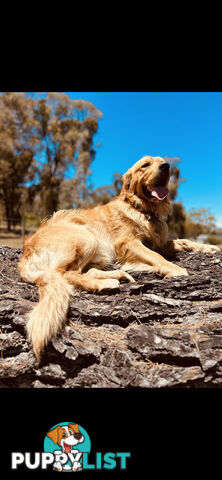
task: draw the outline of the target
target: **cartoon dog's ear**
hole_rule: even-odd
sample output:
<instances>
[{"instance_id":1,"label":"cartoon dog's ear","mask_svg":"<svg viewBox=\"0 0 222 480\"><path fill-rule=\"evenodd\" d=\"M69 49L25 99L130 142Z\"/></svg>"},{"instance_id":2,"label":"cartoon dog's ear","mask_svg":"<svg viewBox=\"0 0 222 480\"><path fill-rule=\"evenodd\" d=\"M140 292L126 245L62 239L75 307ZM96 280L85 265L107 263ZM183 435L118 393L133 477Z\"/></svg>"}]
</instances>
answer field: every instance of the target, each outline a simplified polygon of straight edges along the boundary
<instances>
[{"instance_id":1,"label":"cartoon dog's ear","mask_svg":"<svg viewBox=\"0 0 222 480\"><path fill-rule=\"evenodd\" d=\"M68 427L72 429L74 432L75 433L80 433L79 430L78 424L69 424Z\"/></svg>"},{"instance_id":2,"label":"cartoon dog's ear","mask_svg":"<svg viewBox=\"0 0 222 480\"><path fill-rule=\"evenodd\" d=\"M47 433L47 435L55 444L58 443L58 431L59 427L57 427Z\"/></svg>"}]
</instances>

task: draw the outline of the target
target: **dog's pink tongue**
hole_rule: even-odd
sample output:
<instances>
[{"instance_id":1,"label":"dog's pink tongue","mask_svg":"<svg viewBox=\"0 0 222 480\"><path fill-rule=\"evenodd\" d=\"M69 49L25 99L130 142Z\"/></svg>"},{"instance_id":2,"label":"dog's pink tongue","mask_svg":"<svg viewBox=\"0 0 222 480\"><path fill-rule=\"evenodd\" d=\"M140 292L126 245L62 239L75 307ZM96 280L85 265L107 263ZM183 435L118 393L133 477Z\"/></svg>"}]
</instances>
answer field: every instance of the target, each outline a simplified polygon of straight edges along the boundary
<instances>
[{"instance_id":1,"label":"dog's pink tongue","mask_svg":"<svg viewBox=\"0 0 222 480\"><path fill-rule=\"evenodd\" d=\"M166 198L169 192L169 190L165 187L156 187L151 191L151 195L159 199L160 200L162 200Z\"/></svg>"},{"instance_id":2,"label":"dog's pink tongue","mask_svg":"<svg viewBox=\"0 0 222 480\"><path fill-rule=\"evenodd\" d=\"M70 453L71 449L71 446L65 443L64 442L65 452L66 453Z\"/></svg>"}]
</instances>

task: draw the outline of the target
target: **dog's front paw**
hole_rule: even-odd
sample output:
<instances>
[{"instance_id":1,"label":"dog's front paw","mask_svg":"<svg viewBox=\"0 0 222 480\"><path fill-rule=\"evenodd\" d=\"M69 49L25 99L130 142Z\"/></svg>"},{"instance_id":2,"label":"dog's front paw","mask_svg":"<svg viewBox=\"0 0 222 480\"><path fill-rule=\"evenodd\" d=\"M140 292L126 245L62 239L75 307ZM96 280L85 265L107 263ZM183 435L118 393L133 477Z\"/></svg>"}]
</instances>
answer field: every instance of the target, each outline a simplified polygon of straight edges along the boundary
<instances>
[{"instance_id":1,"label":"dog's front paw","mask_svg":"<svg viewBox=\"0 0 222 480\"><path fill-rule=\"evenodd\" d=\"M53 465L53 469L57 471L62 471L62 466L61 462L55 462Z\"/></svg>"},{"instance_id":2,"label":"dog's front paw","mask_svg":"<svg viewBox=\"0 0 222 480\"><path fill-rule=\"evenodd\" d=\"M120 284L119 280L115 279L102 279L104 280L100 280L100 284L98 290L100 291L108 289L115 289L119 288Z\"/></svg>"},{"instance_id":3,"label":"dog's front paw","mask_svg":"<svg viewBox=\"0 0 222 480\"><path fill-rule=\"evenodd\" d=\"M171 278L181 276L187 276L189 275L186 269L185 268L177 267L177 269L174 269L168 272L165 276L165 278Z\"/></svg>"},{"instance_id":4,"label":"dog's front paw","mask_svg":"<svg viewBox=\"0 0 222 480\"><path fill-rule=\"evenodd\" d=\"M121 270L117 270L116 272L120 275L115 278L122 279L127 279L129 282L134 283L135 283L135 281L131 275L126 272Z\"/></svg>"},{"instance_id":5,"label":"dog's front paw","mask_svg":"<svg viewBox=\"0 0 222 480\"><path fill-rule=\"evenodd\" d=\"M80 462L76 461L73 463L72 471L73 469L73 471L82 470L82 466Z\"/></svg>"},{"instance_id":6,"label":"dog's front paw","mask_svg":"<svg viewBox=\"0 0 222 480\"><path fill-rule=\"evenodd\" d=\"M203 247L202 252L205 253L211 253L220 252L220 248L214 245L212 245L204 244Z\"/></svg>"}]
</instances>

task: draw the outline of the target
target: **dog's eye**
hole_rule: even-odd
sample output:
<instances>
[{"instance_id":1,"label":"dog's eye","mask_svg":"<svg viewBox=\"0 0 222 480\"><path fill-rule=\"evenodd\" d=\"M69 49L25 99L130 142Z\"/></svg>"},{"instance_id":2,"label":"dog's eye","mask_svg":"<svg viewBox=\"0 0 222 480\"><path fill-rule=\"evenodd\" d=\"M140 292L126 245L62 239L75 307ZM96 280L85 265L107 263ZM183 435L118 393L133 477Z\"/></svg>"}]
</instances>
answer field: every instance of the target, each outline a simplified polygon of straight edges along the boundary
<instances>
[{"instance_id":1,"label":"dog's eye","mask_svg":"<svg viewBox=\"0 0 222 480\"><path fill-rule=\"evenodd\" d=\"M70 430L69 433L71 435L73 435L73 431Z\"/></svg>"},{"instance_id":2,"label":"dog's eye","mask_svg":"<svg viewBox=\"0 0 222 480\"><path fill-rule=\"evenodd\" d=\"M150 163L145 163L147 164L142 165L142 168L146 168L150 166Z\"/></svg>"},{"instance_id":3,"label":"dog's eye","mask_svg":"<svg viewBox=\"0 0 222 480\"><path fill-rule=\"evenodd\" d=\"M66 432L63 432L62 436L64 439L67 435Z\"/></svg>"}]
</instances>

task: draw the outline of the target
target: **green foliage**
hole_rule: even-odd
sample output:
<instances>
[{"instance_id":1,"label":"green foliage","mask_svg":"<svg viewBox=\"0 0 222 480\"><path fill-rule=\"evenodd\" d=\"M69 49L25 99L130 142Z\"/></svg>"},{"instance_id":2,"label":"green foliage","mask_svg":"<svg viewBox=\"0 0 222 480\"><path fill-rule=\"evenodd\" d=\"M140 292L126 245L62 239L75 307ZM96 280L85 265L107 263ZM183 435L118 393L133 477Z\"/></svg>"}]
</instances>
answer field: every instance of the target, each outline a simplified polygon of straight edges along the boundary
<instances>
[{"instance_id":1,"label":"green foliage","mask_svg":"<svg viewBox=\"0 0 222 480\"><path fill-rule=\"evenodd\" d=\"M187 215L185 226L185 232L187 237L197 238L200 234L208 234L212 233L217 230L216 229L216 220L214 216L212 214L209 209L204 208L196 209L192 208L190 211Z\"/></svg>"},{"instance_id":2,"label":"green foliage","mask_svg":"<svg viewBox=\"0 0 222 480\"><path fill-rule=\"evenodd\" d=\"M29 228L33 227L38 228L36 227L40 226L41 220L42 219L33 213L25 213L23 219L24 217L24 222L25 228Z\"/></svg>"},{"instance_id":3,"label":"green foliage","mask_svg":"<svg viewBox=\"0 0 222 480\"><path fill-rule=\"evenodd\" d=\"M98 128L98 120L103 114L91 103L84 100L71 100L66 94L56 93L50 93L44 98L39 98L34 109L34 116L36 121L38 121L38 133L40 145L41 160L39 159L39 166L38 171L40 188L39 191L44 214L51 214L59 208L64 208L64 203L71 205L82 203L87 199L88 192L87 185L87 180L90 173L90 165L95 156L95 151L93 147L93 140ZM66 180L65 176L67 171L71 167L72 173L72 178ZM68 196L68 186L71 190Z\"/></svg>"},{"instance_id":4,"label":"green foliage","mask_svg":"<svg viewBox=\"0 0 222 480\"><path fill-rule=\"evenodd\" d=\"M36 140L35 130L36 124L32 116L33 103L32 99L26 97L26 94L9 92L0 96L0 200L4 207L5 213L8 223L8 228L10 231L12 220L20 217L20 211L22 203L23 184L32 178L31 169L35 150Z\"/></svg>"},{"instance_id":5,"label":"green foliage","mask_svg":"<svg viewBox=\"0 0 222 480\"><path fill-rule=\"evenodd\" d=\"M170 234L175 237L180 238L184 237L185 233L185 226L186 216L185 211L183 206L180 202L176 202L172 204L172 206L170 214L168 218L168 226Z\"/></svg>"},{"instance_id":6,"label":"green foliage","mask_svg":"<svg viewBox=\"0 0 222 480\"><path fill-rule=\"evenodd\" d=\"M98 119L102 117L102 112L95 107L91 102L84 100L72 100L64 93L48 93L44 95L40 94L35 98L24 93L7 92L0 95L0 202L8 221L8 229L10 230L13 217L19 220L24 212L32 212L40 217L50 214L57 210L60 202L65 196L69 206L83 205L89 194L87 183L90 172L90 165L96 155L93 146L94 136L98 129ZM65 181L72 182L71 189L68 199L68 190ZM67 171L71 172L68 180L66 179Z\"/></svg>"},{"instance_id":7,"label":"green foliage","mask_svg":"<svg viewBox=\"0 0 222 480\"><path fill-rule=\"evenodd\" d=\"M219 238L214 236L210 236L206 239L206 243L208 243L214 245L222 245L222 239Z\"/></svg>"},{"instance_id":8,"label":"green foliage","mask_svg":"<svg viewBox=\"0 0 222 480\"><path fill-rule=\"evenodd\" d=\"M192 222L187 219L186 218L185 227L185 237L188 238L192 238L196 239L200 234L204 233L203 230L203 226L197 223Z\"/></svg>"}]
</instances>

